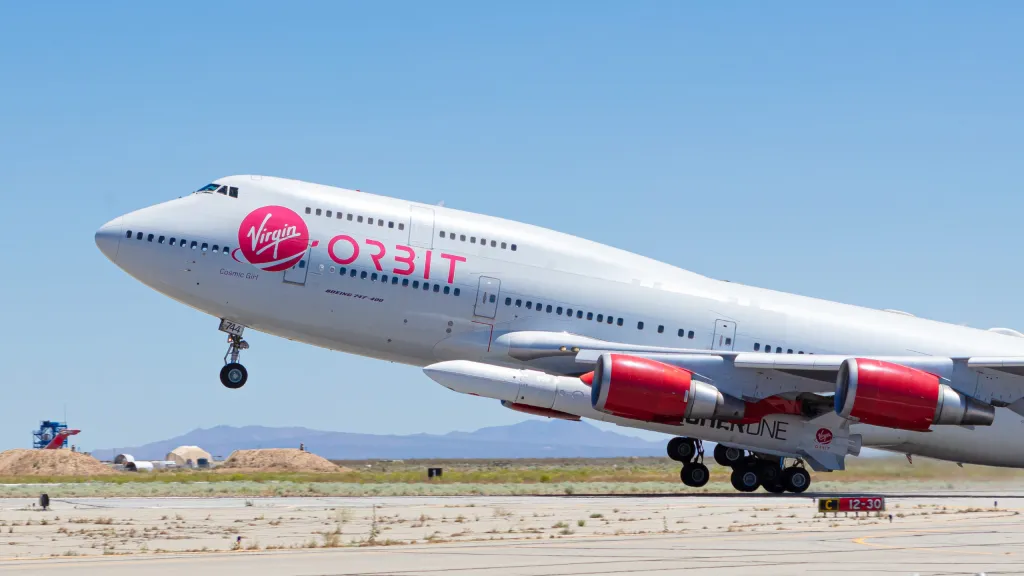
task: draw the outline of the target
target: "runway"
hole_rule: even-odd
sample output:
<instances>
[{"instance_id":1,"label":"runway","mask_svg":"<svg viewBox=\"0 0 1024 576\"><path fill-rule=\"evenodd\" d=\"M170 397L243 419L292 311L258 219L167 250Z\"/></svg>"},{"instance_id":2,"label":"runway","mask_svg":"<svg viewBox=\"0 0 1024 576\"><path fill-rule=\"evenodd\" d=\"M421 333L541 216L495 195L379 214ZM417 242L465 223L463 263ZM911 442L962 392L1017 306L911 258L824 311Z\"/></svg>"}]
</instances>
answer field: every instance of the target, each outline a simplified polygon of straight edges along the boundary
<instances>
[{"instance_id":1,"label":"runway","mask_svg":"<svg viewBox=\"0 0 1024 576\"><path fill-rule=\"evenodd\" d=\"M916 497L903 495L889 499L885 517L821 517L811 498L681 497L670 498L578 497L365 498L209 499L84 499L58 503L51 513L25 509L27 501L0 500L0 574L130 575L201 574L226 571L254 576L270 575L493 574L498 576L673 574L695 569L704 574L986 574L1024 573L1024 529L1019 514L1024 507L1024 494L999 494L997 504L993 496ZM229 551L241 535L240 550Z\"/></svg>"}]
</instances>

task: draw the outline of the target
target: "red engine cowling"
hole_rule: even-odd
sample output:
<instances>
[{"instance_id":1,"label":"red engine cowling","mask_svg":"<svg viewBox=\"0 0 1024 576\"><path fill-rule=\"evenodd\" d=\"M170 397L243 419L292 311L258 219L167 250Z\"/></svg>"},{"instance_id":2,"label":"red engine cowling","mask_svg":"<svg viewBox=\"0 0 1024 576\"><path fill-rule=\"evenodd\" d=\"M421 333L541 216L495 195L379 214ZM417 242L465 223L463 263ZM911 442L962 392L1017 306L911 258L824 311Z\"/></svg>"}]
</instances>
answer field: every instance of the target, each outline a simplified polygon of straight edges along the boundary
<instances>
[{"instance_id":1,"label":"red engine cowling","mask_svg":"<svg viewBox=\"0 0 1024 576\"><path fill-rule=\"evenodd\" d=\"M845 360L840 368L835 396L835 411L840 416L867 424L899 429L919 431L926 430L932 425L990 425L994 419L994 410L992 406L963 395L940 381L939 376L913 368L879 360L857 358Z\"/></svg>"},{"instance_id":2,"label":"red engine cowling","mask_svg":"<svg viewBox=\"0 0 1024 576\"><path fill-rule=\"evenodd\" d=\"M503 399L500 404L505 407L523 413L551 418L573 421L581 421L580 416L559 411L548 408L539 407L511 402Z\"/></svg>"},{"instance_id":3,"label":"red engine cowling","mask_svg":"<svg viewBox=\"0 0 1024 576\"><path fill-rule=\"evenodd\" d=\"M712 385L692 379L692 374L687 370L649 359L619 354L605 354L600 357L592 377L592 405L595 410L621 417L650 422L669 423L677 424L687 418L742 418L744 409L744 402L723 395Z\"/></svg>"}]
</instances>

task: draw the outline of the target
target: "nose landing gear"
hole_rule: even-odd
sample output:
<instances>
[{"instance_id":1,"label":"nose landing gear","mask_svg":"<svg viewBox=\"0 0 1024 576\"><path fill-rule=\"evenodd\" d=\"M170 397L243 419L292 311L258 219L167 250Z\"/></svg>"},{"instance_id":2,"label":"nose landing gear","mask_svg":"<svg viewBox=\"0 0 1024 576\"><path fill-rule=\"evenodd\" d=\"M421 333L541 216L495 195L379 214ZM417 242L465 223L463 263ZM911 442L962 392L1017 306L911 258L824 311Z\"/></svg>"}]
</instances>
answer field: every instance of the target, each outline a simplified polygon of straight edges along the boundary
<instances>
[{"instance_id":1,"label":"nose landing gear","mask_svg":"<svg viewBox=\"0 0 1024 576\"><path fill-rule=\"evenodd\" d=\"M224 365L220 372L220 380L223 385L230 389L237 389L242 387L246 383L248 375L245 367L239 363L229 363Z\"/></svg>"},{"instance_id":2,"label":"nose landing gear","mask_svg":"<svg viewBox=\"0 0 1024 576\"><path fill-rule=\"evenodd\" d=\"M249 344L241 337L244 327L226 320L221 320L220 330L228 333L229 348L224 357L225 364L220 372L220 382L229 389L239 389L246 383L248 376L247 370L239 361L240 352L249 348Z\"/></svg>"}]
</instances>

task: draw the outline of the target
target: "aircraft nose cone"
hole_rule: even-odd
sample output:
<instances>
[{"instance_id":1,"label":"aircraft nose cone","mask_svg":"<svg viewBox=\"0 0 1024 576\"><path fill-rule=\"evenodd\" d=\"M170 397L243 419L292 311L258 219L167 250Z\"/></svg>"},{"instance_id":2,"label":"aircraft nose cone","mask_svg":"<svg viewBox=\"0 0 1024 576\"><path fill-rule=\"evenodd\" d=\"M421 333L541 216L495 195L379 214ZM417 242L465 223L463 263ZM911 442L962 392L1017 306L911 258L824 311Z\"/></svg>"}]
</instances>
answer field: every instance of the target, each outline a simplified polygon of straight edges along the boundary
<instances>
[{"instance_id":1,"label":"aircraft nose cone","mask_svg":"<svg viewBox=\"0 0 1024 576\"><path fill-rule=\"evenodd\" d=\"M95 241L98 248L110 261L115 262L117 255L122 234L122 218L118 217L102 226L95 234Z\"/></svg>"}]
</instances>

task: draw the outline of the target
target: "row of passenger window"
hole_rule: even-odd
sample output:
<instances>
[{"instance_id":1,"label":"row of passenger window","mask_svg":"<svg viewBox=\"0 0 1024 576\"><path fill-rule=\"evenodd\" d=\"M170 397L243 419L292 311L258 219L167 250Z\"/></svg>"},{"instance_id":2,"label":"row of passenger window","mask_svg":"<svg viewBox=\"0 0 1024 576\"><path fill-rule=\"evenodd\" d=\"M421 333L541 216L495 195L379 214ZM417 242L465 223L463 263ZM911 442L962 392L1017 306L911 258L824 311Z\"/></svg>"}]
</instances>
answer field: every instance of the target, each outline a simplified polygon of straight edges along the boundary
<instances>
[{"instance_id":1,"label":"row of passenger window","mask_svg":"<svg viewBox=\"0 0 1024 576\"><path fill-rule=\"evenodd\" d=\"M548 305L546 307L540 302L535 303L527 299L525 303L526 308L540 312L553 313L557 315L564 315L570 318L574 316L578 319L594 320L596 316L596 321L619 326L624 326L624 318L617 318L611 315L597 314L567 307ZM681 338L685 337L689 339L695 339L695 332L691 330L687 332L685 329L679 329L676 334ZM513 298L507 297L505 301L506 306L524 307L523 299L516 299L513 304ZM637 324L637 330L644 330L644 322L640 320ZM665 329L664 325L659 325L657 330L659 334L664 333Z\"/></svg>"},{"instance_id":2,"label":"row of passenger window","mask_svg":"<svg viewBox=\"0 0 1024 576\"><path fill-rule=\"evenodd\" d=\"M400 278L397 276L390 276L390 284L417 289L421 289L421 283L423 291L432 291L435 293L452 294L455 296L461 296L461 289L458 287L454 287L424 281L422 283L418 280L411 280L408 278ZM349 268L342 266L336 271L342 276L346 276L351 278L368 279L372 282L379 281L384 284L389 283L389 275L375 272L360 271L354 268ZM335 266L331 266L329 270L332 274L336 272Z\"/></svg>"},{"instance_id":3,"label":"row of passenger window","mask_svg":"<svg viewBox=\"0 0 1024 576\"><path fill-rule=\"evenodd\" d=\"M344 214L340 211L327 210L319 208L306 207L304 212L308 215L314 214L317 216L333 217L339 220L345 219L349 221L353 221L360 223L364 223L364 216L350 213ZM385 220L382 218L366 217L365 222L371 226L375 224L379 227L385 227ZM386 221L387 228L394 229L397 224L393 221ZM400 221L397 225L398 230L404 230L406 225Z\"/></svg>"},{"instance_id":4,"label":"row of passenger window","mask_svg":"<svg viewBox=\"0 0 1024 576\"><path fill-rule=\"evenodd\" d=\"M677 332L678 337L682 338L685 337L689 339L695 339L695 332L691 330L688 332L684 329L679 328ZM660 334L664 333L665 329L664 325L659 325L657 328L657 332ZM644 322L639 320L637 327L640 331L644 329Z\"/></svg>"},{"instance_id":5,"label":"row of passenger window","mask_svg":"<svg viewBox=\"0 0 1024 576\"><path fill-rule=\"evenodd\" d=\"M175 237L166 238L162 235L157 237L153 234L145 234L142 232L137 232L134 236L136 240L143 240L144 236L148 242L153 242L155 238L158 244L164 244L166 239L168 245L173 246L185 247L189 243L185 238L179 239ZM200 249L204 253L211 250L211 246L205 242L200 243L193 240L191 243L191 249L194 250ZM222 247L216 244L212 244L212 253L221 253L225 255L230 254L230 247L226 245ZM133 232L129 229L126 233L126 238L130 239L133 238Z\"/></svg>"},{"instance_id":6,"label":"row of passenger window","mask_svg":"<svg viewBox=\"0 0 1024 576\"><path fill-rule=\"evenodd\" d=\"M768 353L772 353L772 346L769 344L765 344L764 348L764 352ZM761 351L761 343L754 343L754 351ZM783 349L780 347L775 347L775 353L783 353ZM786 352L788 354L793 354L795 350L791 349L787 349ZM796 354L805 354L805 351L797 351ZM808 354L814 354L812 352Z\"/></svg>"},{"instance_id":7,"label":"row of passenger window","mask_svg":"<svg viewBox=\"0 0 1024 576\"><path fill-rule=\"evenodd\" d=\"M575 314L577 318L581 319L585 316L587 320L595 320L595 314L592 312L585 312L582 310L570 308L564 308L561 306L553 306L549 304L546 308L547 313L563 314L568 317L572 317ZM613 315L608 315L606 320L605 314L597 314L596 321L623 326L624 321L621 317L616 319ZM528 300L524 303L526 308L540 312L545 312L545 306L540 302L534 303L533 301ZM514 307L521 308L524 304L522 299L516 299L514 302ZM513 306L513 300L508 296L505 301L505 306Z\"/></svg>"},{"instance_id":8,"label":"row of passenger window","mask_svg":"<svg viewBox=\"0 0 1024 576\"><path fill-rule=\"evenodd\" d=\"M581 310L566 307L549 305L545 306L540 302L535 303L529 300L525 301L525 307L540 312L553 313L570 317L574 316L579 319L595 320L595 315L593 312L585 312ZM624 322L623 318L616 318L611 315L596 314L596 322L604 322L608 324L614 324L618 326L623 326ZM695 339L695 332L691 330L680 329L676 332L679 338ZM523 299L516 299L514 302L514 307L523 307ZM505 301L505 306L513 306L513 299L508 296ZM637 324L637 330L643 330L645 325L643 321L639 321ZM665 329L664 325L659 325L657 330L659 334L664 333Z\"/></svg>"},{"instance_id":9,"label":"row of passenger window","mask_svg":"<svg viewBox=\"0 0 1024 576\"><path fill-rule=\"evenodd\" d=\"M539 312L553 313L570 317L574 316L579 319L595 320L595 314L591 312L585 312L581 310L559 306L544 305L540 302L535 303L528 299L525 303L525 308ZM623 326L625 320L610 315L596 314L596 321L619 326ZM676 335L681 338L695 339L695 331L679 328ZM521 299L513 300L510 296L505 298L505 306L523 307L525 302ZM765 353L772 353L772 346L767 343L764 348ZM656 331L660 334L664 333L665 329L664 325L659 325ZM643 321L638 321L637 330L643 330L645 325ZM754 351L761 351L761 343L754 343ZM783 353L782 347L775 347L775 353ZM786 354L794 354L794 349L787 349ZM727 338L725 344L730 346L732 338ZM799 354L805 354L803 350L795 352Z\"/></svg>"},{"instance_id":10,"label":"row of passenger window","mask_svg":"<svg viewBox=\"0 0 1024 576\"><path fill-rule=\"evenodd\" d=\"M540 302L535 303L528 299L525 303L525 308L539 312L553 313L570 317L574 316L579 319L595 320L595 314L591 312L585 312L581 310L559 306L544 305ZM596 314L596 321L619 326L623 326L624 322L623 318L616 318L610 315ZM695 331L679 328L676 335L681 338L695 339ZM505 298L505 306L523 307L525 302L521 299L513 300L510 296ZM767 343L764 348L765 353L772 353L772 346ZM643 330L645 325L643 321L638 321L637 330ZM659 325L656 330L660 334L664 333L665 329L664 325ZM754 351L761 351L761 343L754 343ZM782 347L775 347L775 353L783 353ZM732 345L731 338L726 338L725 345ZM787 349L786 354L794 354L794 349ZM801 349L797 354L806 354Z\"/></svg>"},{"instance_id":11,"label":"row of passenger window","mask_svg":"<svg viewBox=\"0 0 1024 576\"><path fill-rule=\"evenodd\" d=\"M466 242L468 238L469 243L477 244L478 242L480 246L488 246L488 240L482 237L478 240L476 236L468 236L464 234L459 234L458 237L459 241ZM513 251L517 251L517 245L513 243L510 245L505 242L501 242L491 239L490 241L490 247L496 248L500 246L500 249L510 249ZM446 232L442 230L438 233L440 238L446 238L453 240L457 237L456 233L450 232Z\"/></svg>"}]
</instances>

